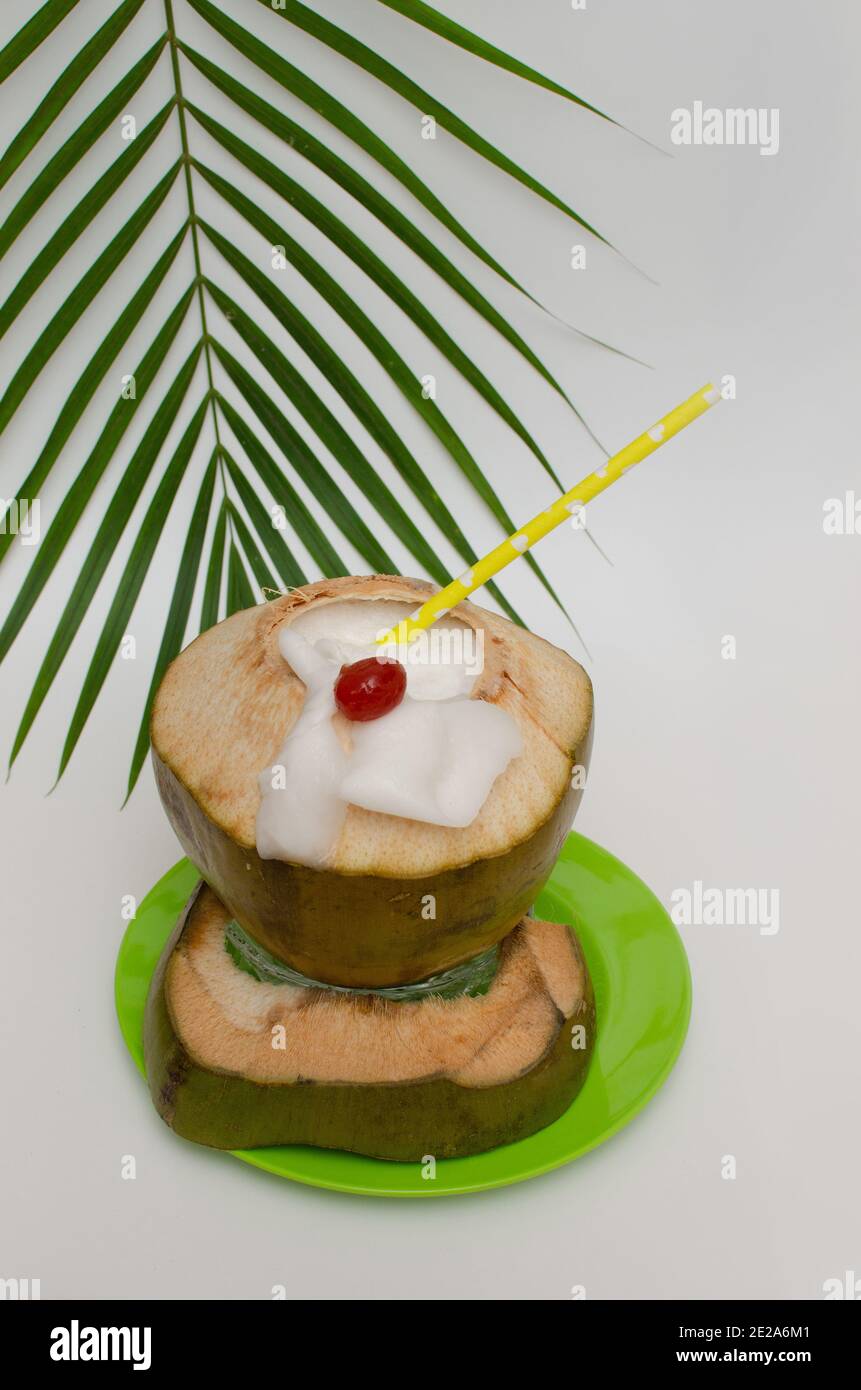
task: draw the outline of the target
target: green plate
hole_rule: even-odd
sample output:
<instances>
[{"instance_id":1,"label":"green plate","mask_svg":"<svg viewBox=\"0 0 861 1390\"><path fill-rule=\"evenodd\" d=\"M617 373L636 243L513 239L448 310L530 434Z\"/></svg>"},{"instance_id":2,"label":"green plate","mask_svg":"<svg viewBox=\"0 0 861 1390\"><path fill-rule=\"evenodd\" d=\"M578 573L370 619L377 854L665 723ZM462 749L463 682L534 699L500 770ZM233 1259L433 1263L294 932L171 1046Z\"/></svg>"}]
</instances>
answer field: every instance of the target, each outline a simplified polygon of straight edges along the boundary
<instances>
[{"instance_id":1,"label":"green plate","mask_svg":"<svg viewBox=\"0 0 861 1390\"><path fill-rule=\"evenodd\" d=\"M234 1158L298 1182L351 1193L392 1197L434 1197L480 1191L535 1177L583 1155L621 1129L645 1106L666 1079L683 1045L690 1015L691 985L687 957L676 929L652 892L619 859L581 835L572 834L536 907L537 916L576 925L594 983L598 1023L597 1044L586 1083L568 1111L555 1123L526 1139L476 1156L438 1161L435 1180L422 1179L420 1165L384 1161L338 1151L294 1145L233 1152ZM182 860L153 887L130 924L118 954L115 985L116 1006L123 1037L138 1068L144 1074L142 1033L146 995L160 952L199 876L188 860Z\"/></svg>"}]
</instances>

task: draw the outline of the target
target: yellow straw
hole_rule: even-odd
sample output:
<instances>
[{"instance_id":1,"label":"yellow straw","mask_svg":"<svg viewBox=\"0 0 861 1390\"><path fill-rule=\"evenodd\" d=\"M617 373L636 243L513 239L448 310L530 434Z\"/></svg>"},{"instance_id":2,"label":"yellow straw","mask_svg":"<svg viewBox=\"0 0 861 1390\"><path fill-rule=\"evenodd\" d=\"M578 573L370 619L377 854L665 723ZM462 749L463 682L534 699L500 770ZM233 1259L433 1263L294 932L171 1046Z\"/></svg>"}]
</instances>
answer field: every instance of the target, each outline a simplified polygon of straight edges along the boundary
<instances>
[{"instance_id":1,"label":"yellow straw","mask_svg":"<svg viewBox=\"0 0 861 1390\"><path fill-rule=\"evenodd\" d=\"M647 457L720 400L720 392L709 383L609 459L514 534L495 548L462 575L430 598L415 613L378 638L378 644L405 643L419 632L428 628L552 530L569 519L574 512L618 480L624 473Z\"/></svg>"}]
</instances>

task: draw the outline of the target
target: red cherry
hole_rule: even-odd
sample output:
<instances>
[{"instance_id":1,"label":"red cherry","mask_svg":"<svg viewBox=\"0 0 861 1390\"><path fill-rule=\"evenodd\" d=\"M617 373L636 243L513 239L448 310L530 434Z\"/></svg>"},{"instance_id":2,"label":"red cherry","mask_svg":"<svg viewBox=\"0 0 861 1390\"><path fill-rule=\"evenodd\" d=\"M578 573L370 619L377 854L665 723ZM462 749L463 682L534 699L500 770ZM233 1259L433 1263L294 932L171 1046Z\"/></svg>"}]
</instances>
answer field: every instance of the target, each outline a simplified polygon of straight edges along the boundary
<instances>
[{"instance_id":1,"label":"red cherry","mask_svg":"<svg viewBox=\"0 0 861 1390\"><path fill-rule=\"evenodd\" d=\"M405 667L394 658L368 657L342 667L334 687L335 702L339 710L350 720L356 722L368 722L389 713L401 703L406 689L407 677Z\"/></svg>"}]
</instances>

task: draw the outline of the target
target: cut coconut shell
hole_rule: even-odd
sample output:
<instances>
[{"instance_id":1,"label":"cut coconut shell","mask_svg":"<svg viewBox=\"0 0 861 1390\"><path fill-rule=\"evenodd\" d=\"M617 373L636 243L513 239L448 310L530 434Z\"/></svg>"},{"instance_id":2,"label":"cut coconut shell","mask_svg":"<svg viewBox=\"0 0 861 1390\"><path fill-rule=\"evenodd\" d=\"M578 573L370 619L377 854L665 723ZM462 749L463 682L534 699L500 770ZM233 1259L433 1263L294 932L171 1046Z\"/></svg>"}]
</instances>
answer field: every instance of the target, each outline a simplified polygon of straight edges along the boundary
<instances>
[{"instance_id":1,"label":"cut coconut shell","mask_svg":"<svg viewBox=\"0 0 861 1390\"><path fill-rule=\"evenodd\" d=\"M497 779L476 819L466 829L452 829L349 806L342 833L324 869L259 857L254 843L260 772L273 762L301 708L305 687L279 654L278 631L309 605L359 599L390 599L417 605L435 591L430 584L401 577L374 576L323 581L233 616L200 636L169 666L154 702L151 733L156 779L166 812L186 853L244 929L274 955L310 978L343 985L380 987L419 980L468 959L502 939L529 908L552 869L580 802L582 779L572 788L572 767L587 765L591 743L592 687L586 672L567 654L504 619L466 602L456 609L457 620L484 634L484 666L470 697L498 704L516 720L524 750Z\"/></svg>"},{"instance_id":2,"label":"cut coconut shell","mask_svg":"<svg viewBox=\"0 0 861 1390\"><path fill-rule=\"evenodd\" d=\"M293 1144L342 1149L385 1159L408 1161L469 1155L521 1139L557 1119L574 1099L586 1076L595 1036L594 995L580 947L569 927L526 918L502 943L498 971L486 995L405 1002L259 981L238 966L224 945L229 913L209 888L199 885L164 952L150 988L145 1025L145 1062L152 1098L163 1120L184 1138L221 1149Z\"/></svg>"}]
</instances>

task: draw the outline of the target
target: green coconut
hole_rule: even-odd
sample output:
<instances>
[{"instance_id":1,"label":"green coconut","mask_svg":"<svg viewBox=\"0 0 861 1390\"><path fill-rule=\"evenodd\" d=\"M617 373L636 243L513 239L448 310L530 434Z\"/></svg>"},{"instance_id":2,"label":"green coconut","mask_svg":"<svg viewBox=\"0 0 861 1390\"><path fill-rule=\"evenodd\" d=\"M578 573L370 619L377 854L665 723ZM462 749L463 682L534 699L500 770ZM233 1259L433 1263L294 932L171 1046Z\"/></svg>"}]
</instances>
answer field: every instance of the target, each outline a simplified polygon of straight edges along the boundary
<instances>
[{"instance_id":1,"label":"green coconut","mask_svg":"<svg viewBox=\"0 0 861 1390\"><path fill-rule=\"evenodd\" d=\"M277 643L280 629L311 604L383 599L419 604L435 591L429 584L402 577L373 576L322 581L231 617L194 640L168 668L154 702L151 736L156 779L165 810L186 853L243 928L276 957L312 979L349 986L386 986L424 979L472 957L501 940L528 910L553 868L578 806L591 744L593 702L591 681L580 665L562 651L504 619L466 602L451 616L484 636L484 667L469 695L507 710L520 729L523 751L497 779L476 819L465 829L437 826L350 806L338 841L322 869L258 856L254 826L260 802L258 774L274 761L303 704L305 686L283 659Z\"/></svg>"},{"instance_id":2,"label":"green coconut","mask_svg":"<svg viewBox=\"0 0 861 1390\"><path fill-rule=\"evenodd\" d=\"M145 1064L153 1101L164 1121L182 1137L220 1149L296 1144L348 1150L380 1158L412 1162L477 1153L524 1138L557 1119L574 1099L586 1076L595 1036L594 996L583 956L573 931L566 926L525 918L502 943L498 968L486 994L398 1003L373 996L263 982L242 969L225 947L225 930L231 915L209 888L200 884L162 955L150 988L145 1023Z\"/></svg>"}]
</instances>

